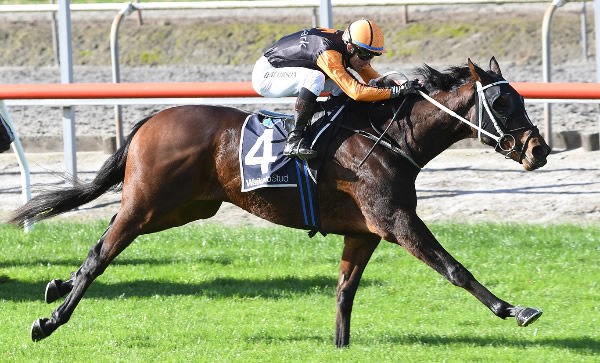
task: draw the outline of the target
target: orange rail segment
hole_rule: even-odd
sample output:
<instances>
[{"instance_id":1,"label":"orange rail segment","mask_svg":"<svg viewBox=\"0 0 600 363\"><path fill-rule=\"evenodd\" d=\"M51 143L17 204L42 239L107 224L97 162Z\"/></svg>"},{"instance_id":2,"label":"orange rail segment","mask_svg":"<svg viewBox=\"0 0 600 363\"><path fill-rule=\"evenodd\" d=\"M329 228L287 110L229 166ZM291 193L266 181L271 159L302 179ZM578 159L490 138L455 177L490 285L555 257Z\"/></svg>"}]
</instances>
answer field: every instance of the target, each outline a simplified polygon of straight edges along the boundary
<instances>
[{"instance_id":1,"label":"orange rail segment","mask_svg":"<svg viewBox=\"0 0 600 363\"><path fill-rule=\"evenodd\" d=\"M189 97L208 98L235 97L260 97L254 90L250 82L177 82L175 83L83 83L61 84L0 84L0 99L92 99L115 98L185 98Z\"/></svg>"},{"instance_id":2,"label":"orange rail segment","mask_svg":"<svg viewBox=\"0 0 600 363\"><path fill-rule=\"evenodd\" d=\"M521 82L512 82L510 83L524 98L547 99L600 99L600 83L551 83Z\"/></svg>"},{"instance_id":3,"label":"orange rail segment","mask_svg":"<svg viewBox=\"0 0 600 363\"><path fill-rule=\"evenodd\" d=\"M251 82L177 82L173 83L86 83L60 84L0 84L0 100L13 99L93 99L116 98L186 98L259 97L252 87ZM553 99L600 99L600 83L546 83L524 82L512 82L511 84L524 98Z\"/></svg>"}]
</instances>

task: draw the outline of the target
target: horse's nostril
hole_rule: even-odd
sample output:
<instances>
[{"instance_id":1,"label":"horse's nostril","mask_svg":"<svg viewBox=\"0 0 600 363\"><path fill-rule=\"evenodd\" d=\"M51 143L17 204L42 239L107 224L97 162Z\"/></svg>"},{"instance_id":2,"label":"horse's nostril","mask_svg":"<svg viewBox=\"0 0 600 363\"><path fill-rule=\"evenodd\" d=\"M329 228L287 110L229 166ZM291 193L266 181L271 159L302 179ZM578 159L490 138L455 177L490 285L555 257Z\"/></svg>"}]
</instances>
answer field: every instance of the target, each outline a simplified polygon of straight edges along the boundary
<instances>
[{"instance_id":1,"label":"horse's nostril","mask_svg":"<svg viewBox=\"0 0 600 363\"><path fill-rule=\"evenodd\" d=\"M550 149L541 145L536 145L532 150L532 154L535 159L545 159L548 154L550 153Z\"/></svg>"}]
</instances>

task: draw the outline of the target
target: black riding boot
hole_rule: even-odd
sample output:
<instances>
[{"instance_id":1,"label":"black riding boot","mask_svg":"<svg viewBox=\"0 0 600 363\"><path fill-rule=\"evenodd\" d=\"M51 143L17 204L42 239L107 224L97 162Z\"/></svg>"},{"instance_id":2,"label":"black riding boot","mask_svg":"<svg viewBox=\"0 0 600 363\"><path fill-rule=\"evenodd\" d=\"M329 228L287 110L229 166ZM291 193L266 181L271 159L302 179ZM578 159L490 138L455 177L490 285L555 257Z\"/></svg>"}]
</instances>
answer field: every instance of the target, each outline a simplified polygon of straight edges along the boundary
<instances>
[{"instance_id":1,"label":"black riding boot","mask_svg":"<svg viewBox=\"0 0 600 363\"><path fill-rule=\"evenodd\" d=\"M295 106L295 127L289 134L284 148L283 155L292 156L294 155L303 160L309 160L314 158L317 156L317 152L306 145L304 132L311 117L316 101L317 96L307 89L306 88L302 88L297 98Z\"/></svg>"}]
</instances>

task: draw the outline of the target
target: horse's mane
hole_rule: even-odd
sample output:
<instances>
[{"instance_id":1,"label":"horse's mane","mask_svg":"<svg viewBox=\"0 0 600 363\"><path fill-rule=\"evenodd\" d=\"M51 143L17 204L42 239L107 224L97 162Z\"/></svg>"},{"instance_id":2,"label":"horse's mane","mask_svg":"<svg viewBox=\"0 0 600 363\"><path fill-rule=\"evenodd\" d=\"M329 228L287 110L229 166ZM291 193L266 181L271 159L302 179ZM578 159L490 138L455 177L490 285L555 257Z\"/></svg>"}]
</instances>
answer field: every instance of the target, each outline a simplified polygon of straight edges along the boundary
<instances>
[{"instance_id":1,"label":"horse's mane","mask_svg":"<svg viewBox=\"0 0 600 363\"><path fill-rule=\"evenodd\" d=\"M424 82L423 86L430 95L439 92L448 92L453 91L457 88L471 81L472 77L470 69L467 65L459 66L451 66L441 72L426 64L422 64L424 65L414 70L414 74L421 76ZM383 100L381 101L373 101L372 104L387 107L388 100ZM364 102L355 102L351 104L361 105ZM393 77L389 79L393 81ZM394 100L394 101L401 102L401 101Z\"/></svg>"},{"instance_id":2,"label":"horse's mane","mask_svg":"<svg viewBox=\"0 0 600 363\"><path fill-rule=\"evenodd\" d=\"M468 66L454 66L447 68L443 73L425 64L421 67L416 69L415 73L423 77L424 81L424 86L428 92L439 91L450 91L468 82L471 77L471 74Z\"/></svg>"}]
</instances>

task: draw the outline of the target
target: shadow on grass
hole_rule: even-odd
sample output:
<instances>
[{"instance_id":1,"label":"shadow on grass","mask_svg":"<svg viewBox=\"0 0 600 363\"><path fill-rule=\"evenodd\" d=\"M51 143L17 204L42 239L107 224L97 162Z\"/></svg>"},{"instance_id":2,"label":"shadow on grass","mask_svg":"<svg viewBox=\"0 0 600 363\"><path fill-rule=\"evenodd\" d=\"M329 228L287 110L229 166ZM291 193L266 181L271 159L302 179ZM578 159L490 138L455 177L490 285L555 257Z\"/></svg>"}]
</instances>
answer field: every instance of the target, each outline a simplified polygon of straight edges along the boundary
<instances>
[{"instance_id":1,"label":"shadow on grass","mask_svg":"<svg viewBox=\"0 0 600 363\"><path fill-rule=\"evenodd\" d=\"M520 348L545 347L553 347L559 349L567 349L586 354L596 354L600 353L600 340L589 336L558 338L550 338L530 339L503 337L495 337L471 335L443 336L432 334L402 334L394 333L378 339L374 344L372 337L366 338L361 337L351 338L350 345L350 350L354 344L369 346L380 344L407 345L420 345L434 347L438 346L463 345L480 347L485 348L501 348L505 347ZM325 343L329 342L333 343L333 338L316 335L295 335L283 337L273 336L265 332L263 336L253 336L253 340L267 343L282 342L312 341Z\"/></svg>"},{"instance_id":2,"label":"shadow on grass","mask_svg":"<svg viewBox=\"0 0 600 363\"><path fill-rule=\"evenodd\" d=\"M180 257L140 258L132 257L118 258L111 262L111 266L126 266L131 265L135 266L145 264L154 266L175 264L184 262L203 263L225 265L229 265L233 262L231 258L227 256L195 256L192 258L188 256ZM78 269L85 259L85 254L80 257L54 257L50 258L42 257L32 257L26 261L20 260L6 260L0 261L0 268L18 267L55 266L65 266L70 267L74 270Z\"/></svg>"},{"instance_id":3,"label":"shadow on grass","mask_svg":"<svg viewBox=\"0 0 600 363\"><path fill-rule=\"evenodd\" d=\"M147 280L108 284L97 281L93 283L85 294L84 298L90 298L111 299L133 297L170 296L190 296L194 295L213 298L218 297L260 297L274 299L290 297L297 295L334 294L337 283L337 279L327 276L316 276L307 278L289 277L281 277L270 279L247 279L219 278L209 281L197 283L182 283ZM19 301L43 301L47 281L26 282L13 279L0 284L0 300ZM379 282L372 280L364 281L363 285L375 284Z\"/></svg>"},{"instance_id":4,"label":"shadow on grass","mask_svg":"<svg viewBox=\"0 0 600 363\"><path fill-rule=\"evenodd\" d=\"M462 344L470 346L485 347L516 347L529 348L538 346L541 347L553 347L563 349L569 349L584 353L589 353L596 354L600 353L600 339L587 336L559 338L534 338L530 339L519 337L512 338L508 337L495 337L470 335L443 336L432 334L408 334L402 335L396 334L388 335L378 342L404 345L411 345L420 344L426 346L442 346ZM367 345L372 344L371 340L362 342L359 336L354 342Z\"/></svg>"}]
</instances>

